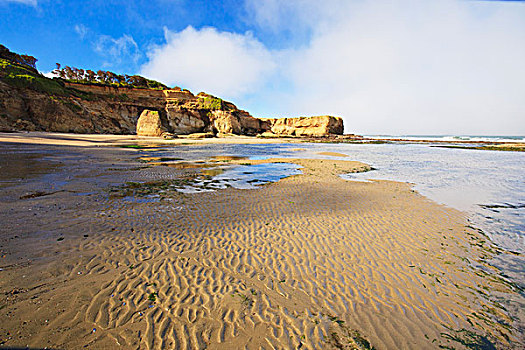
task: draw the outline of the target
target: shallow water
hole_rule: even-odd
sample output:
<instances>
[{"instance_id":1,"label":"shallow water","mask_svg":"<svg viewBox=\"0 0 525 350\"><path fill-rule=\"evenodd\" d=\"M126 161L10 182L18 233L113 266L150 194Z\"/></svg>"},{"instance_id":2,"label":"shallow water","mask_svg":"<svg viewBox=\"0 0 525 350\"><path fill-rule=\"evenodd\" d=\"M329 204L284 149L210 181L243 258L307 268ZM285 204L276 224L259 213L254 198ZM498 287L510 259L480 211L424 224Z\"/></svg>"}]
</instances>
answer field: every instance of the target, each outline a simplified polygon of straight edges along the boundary
<instances>
[{"instance_id":1,"label":"shallow water","mask_svg":"<svg viewBox=\"0 0 525 350\"><path fill-rule=\"evenodd\" d=\"M190 193L206 192L216 189L222 189L229 187L240 189L254 189L258 186L271 182L275 182L283 178L301 173L300 166L290 163L272 163L252 165L229 165L227 161L247 159L245 158L257 159L273 157L290 157L296 154L291 145L287 144L270 145L199 145L168 147L160 149L141 151L141 158L170 159L179 159L187 162L189 168L194 162L207 161L206 168L201 171L204 176L211 176L211 179L198 179L194 184L178 190L181 192ZM217 166L213 167L214 162L221 162ZM175 166L178 164L163 164L170 166Z\"/></svg>"},{"instance_id":2,"label":"shallow water","mask_svg":"<svg viewBox=\"0 0 525 350\"><path fill-rule=\"evenodd\" d=\"M437 202L469 213L473 222L483 226L484 231L499 245L510 250L525 253L525 152L486 151L436 148L425 145L409 145L385 144L383 145L330 145L325 148L349 155L349 159L365 162L376 169L371 172L344 176L353 179L385 179L412 183L419 192Z\"/></svg>"},{"instance_id":3,"label":"shallow water","mask_svg":"<svg viewBox=\"0 0 525 350\"><path fill-rule=\"evenodd\" d=\"M506 250L520 253L520 255L504 254L494 259L493 263L525 287L525 260L523 256L525 250L525 152L486 151L443 148L432 147L424 144L306 144L292 144L226 145L201 145L169 147L154 152L154 156L167 157L175 157L193 161L198 160L206 161L216 156L248 157L254 159L278 157L283 158L329 158L360 161L372 166L375 170L365 173L343 175L347 180L391 180L412 183L419 192L435 201L468 213L472 225L482 229L496 245ZM242 189L259 183L251 180L276 181L280 178L295 174L299 169L288 166L272 166L266 165L260 169L255 166L232 167L214 178L223 181L232 181ZM317 154L321 152L333 152L349 155L341 158Z\"/></svg>"},{"instance_id":4,"label":"shallow water","mask_svg":"<svg viewBox=\"0 0 525 350\"><path fill-rule=\"evenodd\" d=\"M346 175L347 179L383 179L413 183L416 190L437 202L469 213L474 223L482 225L485 232L499 245L509 250L525 253L525 152L488 151L440 148L416 144L302 144L298 151L298 144L261 144L259 145L208 145L171 147L154 153L158 156L176 157L192 161L197 160L207 160L216 156L226 156L247 157L254 159L277 157L322 158L338 158L317 154L321 152L334 152L349 155L339 159L360 161L371 165L375 170L366 173ZM223 179L235 174L244 172L232 170L234 172L221 175ZM267 173L278 169L266 168ZM261 177L265 171L259 171Z\"/></svg>"},{"instance_id":5,"label":"shallow water","mask_svg":"<svg viewBox=\"0 0 525 350\"><path fill-rule=\"evenodd\" d=\"M342 177L353 180L369 180L374 179L399 181L413 183L416 190L435 201L468 213L472 225L482 229L496 245L506 250L521 253L521 256L512 254L503 254L492 262L525 287L525 260L522 256L525 252L525 152L488 151L438 148L426 145L398 144L365 145L349 144L333 145L309 145L308 152L314 157L320 157L315 153L321 150L336 152L348 155L348 159L360 161L371 165L375 170L365 173L349 174Z\"/></svg>"},{"instance_id":6,"label":"shallow water","mask_svg":"<svg viewBox=\"0 0 525 350\"><path fill-rule=\"evenodd\" d=\"M252 189L259 185L265 184L269 182L275 182L283 178L301 173L299 165L288 163L266 163L268 164L246 165L240 165L226 170L212 179L217 180L222 180L227 181L232 187L240 189Z\"/></svg>"}]
</instances>

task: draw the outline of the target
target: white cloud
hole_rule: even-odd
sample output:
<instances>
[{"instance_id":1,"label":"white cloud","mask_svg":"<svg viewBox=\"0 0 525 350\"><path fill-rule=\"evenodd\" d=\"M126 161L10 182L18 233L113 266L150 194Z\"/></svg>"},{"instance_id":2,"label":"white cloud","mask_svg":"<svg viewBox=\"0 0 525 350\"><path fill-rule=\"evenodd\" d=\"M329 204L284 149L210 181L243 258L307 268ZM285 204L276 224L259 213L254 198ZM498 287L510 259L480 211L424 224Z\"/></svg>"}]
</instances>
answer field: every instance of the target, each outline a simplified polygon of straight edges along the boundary
<instances>
[{"instance_id":1,"label":"white cloud","mask_svg":"<svg viewBox=\"0 0 525 350\"><path fill-rule=\"evenodd\" d=\"M97 53L106 58L104 65L106 67L117 67L123 63L123 62L136 64L141 57L141 53L137 44L131 36L125 34L121 37L116 39L106 35L101 35L94 44L94 48Z\"/></svg>"},{"instance_id":2,"label":"white cloud","mask_svg":"<svg viewBox=\"0 0 525 350\"><path fill-rule=\"evenodd\" d=\"M19 3L32 6L35 7L37 6L37 0L0 0L0 3L5 2L12 2Z\"/></svg>"},{"instance_id":3,"label":"white cloud","mask_svg":"<svg viewBox=\"0 0 525 350\"><path fill-rule=\"evenodd\" d=\"M85 38L88 32L88 28L84 25L82 24L78 24L74 26L74 29L77 34L80 38L82 40Z\"/></svg>"},{"instance_id":4,"label":"white cloud","mask_svg":"<svg viewBox=\"0 0 525 350\"><path fill-rule=\"evenodd\" d=\"M265 1L245 0L246 8L260 35L297 35L297 40L288 49L277 51L268 49L254 35L220 32L212 28L196 29L189 27L177 34L166 30L166 44L151 49L148 54L149 62L142 67L143 74L170 84L181 85L195 91L203 90L228 98L259 116L286 116L328 114L343 116L347 132L407 134L525 134L525 19L525 4L516 2L441 0L429 1L409 0L405 1L375 0L269 0Z\"/></svg>"},{"instance_id":5,"label":"white cloud","mask_svg":"<svg viewBox=\"0 0 525 350\"><path fill-rule=\"evenodd\" d=\"M253 22L263 29L273 31L286 31L291 30L296 32L325 26L331 18L340 13L341 9L348 5L351 0L331 0L323 1L301 0L291 0L287 1L279 0L267 0L263 1L257 0L245 0L245 7Z\"/></svg>"},{"instance_id":6,"label":"white cloud","mask_svg":"<svg viewBox=\"0 0 525 350\"><path fill-rule=\"evenodd\" d=\"M270 0L271 7L252 7L254 19L261 25L284 30L295 23L286 18L300 19L304 27L311 31L311 39L305 47L291 52L279 69L293 87L288 97L267 95L263 105L280 104L273 111L290 115L335 114L345 117L346 132L379 133L438 133L525 134L525 44L525 8L524 4L444 0L440 1L351 1Z\"/></svg>"},{"instance_id":7,"label":"white cloud","mask_svg":"<svg viewBox=\"0 0 525 350\"><path fill-rule=\"evenodd\" d=\"M54 74L53 71L48 71L50 72L42 72L43 75L48 78L53 78L58 76Z\"/></svg>"},{"instance_id":8,"label":"white cloud","mask_svg":"<svg viewBox=\"0 0 525 350\"><path fill-rule=\"evenodd\" d=\"M194 91L204 91L228 98L235 98L256 90L272 72L275 66L271 53L250 33L238 34L226 32L220 32L213 28L203 28L198 30L190 26L180 32L172 32L165 29L165 44L154 48L148 53L149 61L141 68L141 74L164 82L171 85L179 85Z\"/></svg>"}]
</instances>

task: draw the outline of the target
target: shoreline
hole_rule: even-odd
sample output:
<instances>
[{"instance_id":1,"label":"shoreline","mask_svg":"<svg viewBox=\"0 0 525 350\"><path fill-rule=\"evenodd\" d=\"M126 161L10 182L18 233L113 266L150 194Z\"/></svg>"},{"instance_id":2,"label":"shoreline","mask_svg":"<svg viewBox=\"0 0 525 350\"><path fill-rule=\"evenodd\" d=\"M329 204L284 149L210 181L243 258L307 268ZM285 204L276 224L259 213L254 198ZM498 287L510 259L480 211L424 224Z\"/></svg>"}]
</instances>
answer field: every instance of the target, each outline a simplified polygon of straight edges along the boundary
<instances>
[{"instance_id":1,"label":"shoreline","mask_svg":"<svg viewBox=\"0 0 525 350\"><path fill-rule=\"evenodd\" d=\"M509 317L486 292L496 290L511 292L503 281L473 268L470 262L490 253L478 231L468 227L463 213L435 203L413 191L408 184L385 181L354 183L341 179L337 174L366 169L364 164L345 160L305 159L227 160L228 164L260 164L266 162L292 162L302 166L303 175L295 175L253 190L228 189L191 195L169 192L164 199L150 202L146 196L109 196L105 190L113 184L139 179L153 183L200 174L200 168L177 169L140 164L127 149L101 147L93 151L73 149L54 159L64 161L60 168L50 168L56 179L29 178L26 182L4 187L3 221L17 228L14 233L2 228L3 276L0 289L7 296L0 318L3 346L27 345L5 335L13 326L30 346L75 347L85 345L101 348L118 344L128 347L169 347L173 345L218 348L241 346L313 347L358 343L363 339L376 348L435 348L439 345L457 346L450 340L473 335L460 330L484 330L502 345L516 337L495 320L511 324ZM19 198L25 194L66 175L72 179L48 196ZM27 323L36 305L36 321ZM23 145L29 149L49 146Z\"/></svg>"},{"instance_id":2,"label":"shoreline","mask_svg":"<svg viewBox=\"0 0 525 350\"><path fill-rule=\"evenodd\" d=\"M428 144L432 147L437 147L472 150L507 151L514 151L521 152L525 151L525 143L521 142L493 141L476 141L456 140L452 141L438 140L419 140L396 138L385 139L360 137L355 135L340 135L332 137L311 138L307 137L278 137L274 138L266 137L231 135L225 135L221 137L205 138L201 135L195 137L184 135L179 138L166 139L162 137L154 137L131 135L97 134L82 134L47 132L0 132L0 142L51 145L59 145L85 147L126 146L139 144L148 145L176 145L199 144L256 144L289 143L347 143L351 144L372 143Z\"/></svg>"},{"instance_id":3,"label":"shoreline","mask_svg":"<svg viewBox=\"0 0 525 350\"><path fill-rule=\"evenodd\" d=\"M258 144L294 142L301 142L301 138L261 138L246 136L235 136L220 138L183 138L165 139L161 137L155 137L131 135L95 134L79 134L65 133L43 132L22 132L20 133L0 133L0 142L48 145L55 145L85 147L95 147L116 146L131 145L140 143L152 145L158 144L169 145L192 144Z\"/></svg>"}]
</instances>

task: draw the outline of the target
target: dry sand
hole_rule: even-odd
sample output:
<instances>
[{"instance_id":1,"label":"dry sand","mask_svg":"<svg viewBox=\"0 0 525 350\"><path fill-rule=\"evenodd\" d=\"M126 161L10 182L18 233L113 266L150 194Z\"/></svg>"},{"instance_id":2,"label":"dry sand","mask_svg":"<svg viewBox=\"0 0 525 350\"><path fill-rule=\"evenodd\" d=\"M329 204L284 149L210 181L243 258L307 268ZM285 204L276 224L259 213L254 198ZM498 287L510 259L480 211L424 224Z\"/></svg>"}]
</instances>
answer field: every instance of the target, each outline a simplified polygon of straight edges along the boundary
<instances>
[{"instance_id":1,"label":"dry sand","mask_svg":"<svg viewBox=\"0 0 525 350\"><path fill-rule=\"evenodd\" d=\"M316 154L322 155L334 157L348 157L348 155L340 153L334 152L319 152Z\"/></svg>"},{"instance_id":2,"label":"dry sand","mask_svg":"<svg viewBox=\"0 0 525 350\"><path fill-rule=\"evenodd\" d=\"M471 266L482 257L490 254L490 246L475 229L468 227L463 213L438 205L410 189L408 184L384 181L365 183L343 181L338 174L365 169L366 165L356 162L337 160L276 159L260 161L215 158L214 162L251 163L292 161L304 167L303 173L253 190L226 189L214 192L191 194L169 192L159 201L141 197L121 197L119 192L109 193L104 189L129 181L151 181L190 178L202 170L183 167L144 167L131 151L114 148L80 149L50 147L45 160L40 162L34 146L24 146L12 155L4 145L0 161L2 166L30 161L36 166L2 178L0 210L0 296L0 346L108 349L206 349L319 349L324 348L429 349L441 346L464 347L450 338L468 340L472 331L486 335L501 348L516 346L519 335L507 328L511 321L505 310L492 300L494 292L510 293L510 287L499 278ZM51 153L57 162L48 162ZM148 184L155 191L156 182Z\"/></svg>"}]
</instances>

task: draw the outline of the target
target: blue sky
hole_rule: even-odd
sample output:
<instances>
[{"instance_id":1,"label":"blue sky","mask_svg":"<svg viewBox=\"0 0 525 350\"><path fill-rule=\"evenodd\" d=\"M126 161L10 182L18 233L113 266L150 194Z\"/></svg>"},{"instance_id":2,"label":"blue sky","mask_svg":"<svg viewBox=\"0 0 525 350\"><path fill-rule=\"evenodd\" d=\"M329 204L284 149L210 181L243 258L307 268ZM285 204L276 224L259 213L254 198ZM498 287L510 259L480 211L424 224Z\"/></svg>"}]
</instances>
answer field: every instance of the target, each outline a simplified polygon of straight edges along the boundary
<instances>
[{"instance_id":1,"label":"blue sky","mask_svg":"<svg viewBox=\"0 0 525 350\"><path fill-rule=\"evenodd\" d=\"M195 0L103 1L0 0L0 42L16 52L31 54L39 59L37 66L43 73L52 70L56 62L86 69L105 69L128 74L138 73L171 85L183 86L195 92L206 91L230 100L259 117L273 117L328 114L343 116L347 132L370 134L525 134L525 23L525 3L512 1L407 0L403 1L363 0L247 0L199 1Z\"/></svg>"},{"instance_id":2,"label":"blue sky","mask_svg":"<svg viewBox=\"0 0 525 350\"><path fill-rule=\"evenodd\" d=\"M246 31L246 24L236 19L243 17L238 14L242 9L236 9L235 1L185 1L181 0L139 1L92 0L88 1L51 1L47 0L29 1L10 1L0 0L0 36L3 44L15 51L31 53L39 59L38 68L43 71L54 69L55 62L86 68L100 67L104 65L109 69L125 72L135 72L146 59L144 52L149 45L162 43L164 34L164 26L174 31L179 31L190 25L195 27L212 26L225 30L236 31ZM124 60L119 64L108 60L108 56L96 50L101 37L108 37L118 40L124 36L130 36L137 45L138 60Z\"/></svg>"}]
</instances>

